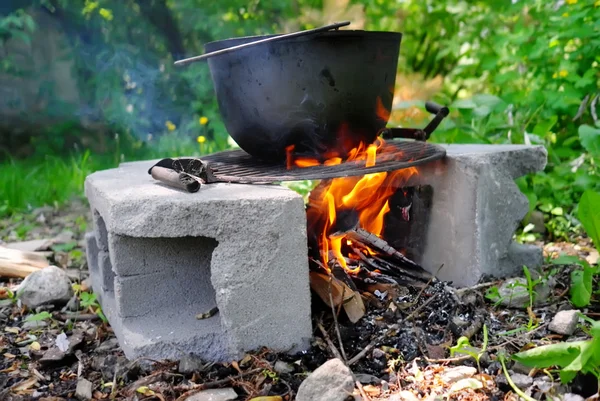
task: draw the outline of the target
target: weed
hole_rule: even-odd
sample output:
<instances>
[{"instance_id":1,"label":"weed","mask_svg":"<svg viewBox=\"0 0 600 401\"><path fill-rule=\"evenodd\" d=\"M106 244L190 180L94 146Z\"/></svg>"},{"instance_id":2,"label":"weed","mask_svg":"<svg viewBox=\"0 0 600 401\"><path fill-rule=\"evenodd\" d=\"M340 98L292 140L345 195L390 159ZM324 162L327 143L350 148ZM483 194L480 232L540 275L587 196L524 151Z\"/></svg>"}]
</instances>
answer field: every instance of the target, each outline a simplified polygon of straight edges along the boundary
<instances>
[{"instance_id":1,"label":"weed","mask_svg":"<svg viewBox=\"0 0 600 401\"><path fill-rule=\"evenodd\" d=\"M600 321L594 321L591 327L590 331L592 338L584 341L562 342L538 347L514 354L512 358L517 361L527 366L542 369L557 366L560 368L560 378L563 383L569 383L574 379L578 372L585 373L592 373L600 382Z\"/></svg>"},{"instance_id":2,"label":"weed","mask_svg":"<svg viewBox=\"0 0 600 401\"><path fill-rule=\"evenodd\" d=\"M476 362L478 366L479 371L481 371L480 360L484 353L486 352L488 344L488 330L486 325L484 323L483 328L483 343L481 348L473 347L470 343L468 338L464 336L460 337L457 341L456 345L450 348L450 354L452 358L456 354L462 354L471 356Z\"/></svg>"}]
</instances>

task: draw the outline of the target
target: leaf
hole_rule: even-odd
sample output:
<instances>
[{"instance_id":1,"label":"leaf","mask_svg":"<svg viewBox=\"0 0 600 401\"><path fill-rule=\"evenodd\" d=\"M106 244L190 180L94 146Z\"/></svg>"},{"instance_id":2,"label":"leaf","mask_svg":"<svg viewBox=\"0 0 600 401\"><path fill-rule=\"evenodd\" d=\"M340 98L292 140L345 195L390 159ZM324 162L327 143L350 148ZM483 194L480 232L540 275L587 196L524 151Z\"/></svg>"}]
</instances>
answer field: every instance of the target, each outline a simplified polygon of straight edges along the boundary
<instances>
[{"instance_id":1,"label":"leaf","mask_svg":"<svg viewBox=\"0 0 600 401\"><path fill-rule=\"evenodd\" d=\"M70 344L66 334L63 332L58 335L55 341L55 345L59 348L59 350L63 352L67 352L68 349Z\"/></svg>"},{"instance_id":2,"label":"leaf","mask_svg":"<svg viewBox=\"0 0 600 401\"><path fill-rule=\"evenodd\" d=\"M553 366L558 366L562 367L567 366L578 356L581 351L580 348L586 341L579 341L568 343L562 342L538 347L518 353L513 355L513 359L527 366L541 369Z\"/></svg>"},{"instance_id":3,"label":"leaf","mask_svg":"<svg viewBox=\"0 0 600 401\"><path fill-rule=\"evenodd\" d=\"M156 395L155 394L155 392L146 386L141 386L137 388L136 391L137 392L147 397Z\"/></svg>"},{"instance_id":4,"label":"leaf","mask_svg":"<svg viewBox=\"0 0 600 401\"><path fill-rule=\"evenodd\" d=\"M68 252L74 249L78 244L76 241L72 241L67 243L62 244L58 244L51 246L51 249L55 252Z\"/></svg>"},{"instance_id":5,"label":"leaf","mask_svg":"<svg viewBox=\"0 0 600 401\"><path fill-rule=\"evenodd\" d=\"M451 108L454 109L473 109L477 107L477 105L473 100L469 99L459 99L452 103Z\"/></svg>"},{"instance_id":6,"label":"leaf","mask_svg":"<svg viewBox=\"0 0 600 401\"><path fill-rule=\"evenodd\" d=\"M584 266L583 270L574 270L571 274L570 298L574 306L581 308L589 305L591 300L594 268Z\"/></svg>"},{"instance_id":7,"label":"leaf","mask_svg":"<svg viewBox=\"0 0 600 401\"><path fill-rule=\"evenodd\" d=\"M26 321L41 321L52 318L52 314L46 311L45 311L32 315L28 316L25 320Z\"/></svg>"},{"instance_id":8,"label":"leaf","mask_svg":"<svg viewBox=\"0 0 600 401\"><path fill-rule=\"evenodd\" d=\"M462 379L456 382L451 386L449 390L449 395L459 391L466 389L479 389L483 388L483 384L481 381L474 378L465 378L467 379Z\"/></svg>"},{"instance_id":9,"label":"leaf","mask_svg":"<svg viewBox=\"0 0 600 401\"><path fill-rule=\"evenodd\" d=\"M600 249L600 194L591 190L586 190L581 197L578 208L578 217L586 232L594 243L596 249Z\"/></svg>"},{"instance_id":10,"label":"leaf","mask_svg":"<svg viewBox=\"0 0 600 401\"><path fill-rule=\"evenodd\" d=\"M590 267L590 265L585 260L581 259L577 256L568 255L564 254L562 254L557 258L552 260L552 264L559 265L577 265Z\"/></svg>"},{"instance_id":11,"label":"leaf","mask_svg":"<svg viewBox=\"0 0 600 401\"><path fill-rule=\"evenodd\" d=\"M580 141L583 147L590 153L597 156L600 155L600 129L595 128L588 125L581 125L578 130L579 136Z\"/></svg>"}]
</instances>

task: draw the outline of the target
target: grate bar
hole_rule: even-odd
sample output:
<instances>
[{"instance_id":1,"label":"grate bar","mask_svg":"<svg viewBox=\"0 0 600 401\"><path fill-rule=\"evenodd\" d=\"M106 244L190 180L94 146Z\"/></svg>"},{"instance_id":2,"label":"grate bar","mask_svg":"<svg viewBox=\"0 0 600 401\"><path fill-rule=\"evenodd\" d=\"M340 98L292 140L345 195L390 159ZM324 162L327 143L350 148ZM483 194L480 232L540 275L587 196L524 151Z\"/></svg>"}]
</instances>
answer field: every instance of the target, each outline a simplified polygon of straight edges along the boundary
<instances>
[{"instance_id":1,"label":"grate bar","mask_svg":"<svg viewBox=\"0 0 600 401\"><path fill-rule=\"evenodd\" d=\"M446 150L441 146L421 141L393 140L388 140L377 155L376 164L371 167L365 167L365 161L352 161L330 166L321 165L309 167L287 169L285 165L264 163L258 160L241 150L234 150L221 152L205 156L201 159L208 163L209 167L214 170L215 182L270 182L326 179L340 177L359 176L372 173L397 170L420 165L441 159L446 156Z\"/></svg>"}]
</instances>

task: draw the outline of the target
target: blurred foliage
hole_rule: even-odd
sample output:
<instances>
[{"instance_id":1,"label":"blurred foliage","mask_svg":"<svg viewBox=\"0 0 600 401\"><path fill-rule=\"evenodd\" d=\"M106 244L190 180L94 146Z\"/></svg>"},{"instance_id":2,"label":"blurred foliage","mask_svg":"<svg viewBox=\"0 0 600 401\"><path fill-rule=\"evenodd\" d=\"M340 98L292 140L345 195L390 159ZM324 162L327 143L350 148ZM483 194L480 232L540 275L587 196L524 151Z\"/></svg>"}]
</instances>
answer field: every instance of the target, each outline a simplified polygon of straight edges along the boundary
<instances>
[{"instance_id":1,"label":"blurred foliage","mask_svg":"<svg viewBox=\"0 0 600 401\"><path fill-rule=\"evenodd\" d=\"M64 33L82 101L75 112L67 111L79 121L44 127L49 134L35 140L34 154L45 155L67 149L93 148L94 152L117 152L127 159L166 154L203 154L232 146L219 115L208 68L200 62L181 69L172 66L175 59L202 53L204 44L213 40L310 28L336 20L351 19L355 29L400 31L404 34L398 76L418 77L424 87L430 82L440 82L431 99L451 106L452 115L433 136L437 142L543 144L549 152L546 171L518 179L518 184L531 202L531 208L544 212L551 238L568 238L577 230L576 204L585 189L599 190L600 126L597 116L600 91L600 1L573 0L492 2L469 0L297 0L208 2L199 0L87 0L75 4L66 0L8 1L13 6L0 8L0 52L7 53L7 41L20 41L29 46L36 29L35 12L42 12L55 18ZM395 103L399 111L421 108L431 91L417 89L413 98ZM0 73L19 74L19 65L8 55L0 60ZM90 127L102 126L100 138L89 134Z\"/></svg>"}]
</instances>

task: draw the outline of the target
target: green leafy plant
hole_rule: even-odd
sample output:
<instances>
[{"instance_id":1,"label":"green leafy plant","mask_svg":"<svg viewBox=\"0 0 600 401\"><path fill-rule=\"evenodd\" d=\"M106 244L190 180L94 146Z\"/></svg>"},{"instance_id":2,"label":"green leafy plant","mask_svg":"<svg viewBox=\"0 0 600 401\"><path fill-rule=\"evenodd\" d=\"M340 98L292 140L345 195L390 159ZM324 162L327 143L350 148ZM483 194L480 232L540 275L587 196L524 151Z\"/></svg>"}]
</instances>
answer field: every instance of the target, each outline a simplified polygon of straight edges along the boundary
<instances>
[{"instance_id":1,"label":"green leafy plant","mask_svg":"<svg viewBox=\"0 0 600 401\"><path fill-rule=\"evenodd\" d=\"M97 300L97 294L83 291L79 293L80 303L83 309L90 310L94 313L98 315L103 322L108 323L108 321L102 310L102 309Z\"/></svg>"},{"instance_id":2,"label":"green leafy plant","mask_svg":"<svg viewBox=\"0 0 600 401\"><path fill-rule=\"evenodd\" d=\"M570 298L573 305L580 308L588 306L590 304L593 292L593 288L594 276L600 274L600 267L593 267L586 261L574 256L562 256L553 261L554 264L576 264L582 268L572 271L571 275ZM578 217L587 234L592 240L596 248L600 250L600 193L590 190L586 190L582 196L578 206Z\"/></svg>"},{"instance_id":3,"label":"green leafy plant","mask_svg":"<svg viewBox=\"0 0 600 401\"><path fill-rule=\"evenodd\" d=\"M46 311L42 311L42 312L27 316L25 320L26 321L34 322L35 321L42 321L53 318L52 314Z\"/></svg>"},{"instance_id":4,"label":"green leafy plant","mask_svg":"<svg viewBox=\"0 0 600 401\"><path fill-rule=\"evenodd\" d=\"M457 345L450 347L450 355L452 358L456 354L462 354L471 356L476 362L480 371L480 360L486 351L488 344L488 330L486 325L484 323L483 328L483 342L481 348L478 348L471 345L468 338L464 336L460 337L457 341Z\"/></svg>"},{"instance_id":5,"label":"green leafy plant","mask_svg":"<svg viewBox=\"0 0 600 401\"><path fill-rule=\"evenodd\" d=\"M562 255L552 261L552 263L558 265L578 265L582 268L571 271L571 282L569 290L570 299L574 306L580 308L585 307L590 304L592 295L592 289L594 276L600 272L600 268L591 266L587 261L575 256Z\"/></svg>"},{"instance_id":6,"label":"green leafy plant","mask_svg":"<svg viewBox=\"0 0 600 401\"><path fill-rule=\"evenodd\" d=\"M542 369L558 366L560 369L560 378L563 383L568 383L574 379L578 372L585 373L591 373L600 380L600 322L593 322L591 329L592 338L584 341L564 342L542 346L527 350L513 355L513 359L527 366Z\"/></svg>"}]
</instances>

